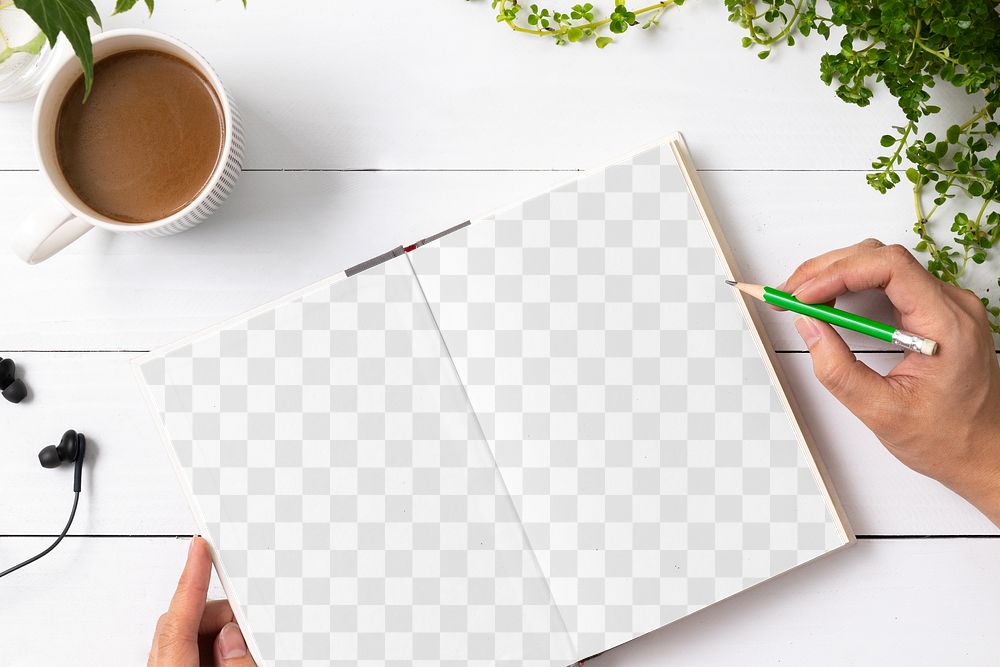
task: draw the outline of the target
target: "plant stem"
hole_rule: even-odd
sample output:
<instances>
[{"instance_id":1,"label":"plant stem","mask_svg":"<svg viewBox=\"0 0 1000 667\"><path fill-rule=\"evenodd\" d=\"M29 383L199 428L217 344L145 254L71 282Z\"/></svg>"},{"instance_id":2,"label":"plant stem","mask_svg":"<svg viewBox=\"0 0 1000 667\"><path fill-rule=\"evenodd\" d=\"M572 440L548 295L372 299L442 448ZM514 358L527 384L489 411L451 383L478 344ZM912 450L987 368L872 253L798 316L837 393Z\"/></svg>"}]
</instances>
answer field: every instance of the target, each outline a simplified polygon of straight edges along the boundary
<instances>
[{"instance_id":1,"label":"plant stem","mask_svg":"<svg viewBox=\"0 0 1000 667\"><path fill-rule=\"evenodd\" d=\"M935 171L944 175L956 178L962 178L980 181L986 183L992 183L986 176L979 176L984 172L978 171L971 171L963 174L952 170L936 169Z\"/></svg>"},{"instance_id":2,"label":"plant stem","mask_svg":"<svg viewBox=\"0 0 1000 667\"><path fill-rule=\"evenodd\" d=\"M917 39L919 35L921 28L922 23L920 19L918 19L915 24L914 39L911 44L910 50L904 62L905 64L909 64L914 52L917 45Z\"/></svg>"},{"instance_id":3,"label":"plant stem","mask_svg":"<svg viewBox=\"0 0 1000 667\"><path fill-rule=\"evenodd\" d=\"M974 226L975 231L977 239L978 240L981 233L981 221L984 214L988 206L992 202L992 198L986 197L975 219Z\"/></svg>"},{"instance_id":4,"label":"plant stem","mask_svg":"<svg viewBox=\"0 0 1000 667\"><path fill-rule=\"evenodd\" d=\"M918 183L913 186L913 196L915 209L918 221L921 224L926 224L927 220L923 214L922 205L920 195L922 187L919 183L919 178Z\"/></svg>"},{"instance_id":5,"label":"plant stem","mask_svg":"<svg viewBox=\"0 0 1000 667\"><path fill-rule=\"evenodd\" d=\"M650 26L658 24L659 19L667 8L667 6L663 6L658 8L656 12L649 18L644 26Z\"/></svg>"},{"instance_id":6,"label":"plant stem","mask_svg":"<svg viewBox=\"0 0 1000 667\"><path fill-rule=\"evenodd\" d=\"M940 205L936 203L930 210L927 214L928 219L933 216L938 209ZM947 181L949 187L954 181L956 177L949 177Z\"/></svg>"},{"instance_id":7,"label":"plant stem","mask_svg":"<svg viewBox=\"0 0 1000 667\"><path fill-rule=\"evenodd\" d=\"M797 21L802 10L802 0L799 0L795 7L795 11L792 12L792 18L788 19L783 30L776 35L767 39L762 42L756 42L762 46L768 46L775 43L780 39L784 39L795 26L796 21Z\"/></svg>"},{"instance_id":8,"label":"plant stem","mask_svg":"<svg viewBox=\"0 0 1000 667\"><path fill-rule=\"evenodd\" d=\"M791 18L785 23L785 27L776 35L765 38L759 38L757 34L768 34L764 30L759 28L753 23L753 19L750 20L749 25L750 32L754 42L762 46L768 46L781 39L787 36L795 26L804 0L799 0L794 9Z\"/></svg>"},{"instance_id":9,"label":"plant stem","mask_svg":"<svg viewBox=\"0 0 1000 667\"><path fill-rule=\"evenodd\" d=\"M920 38L919 31L920 24L918 23L914 38L914 43L926 52L954 65L957 67L963 66L959 62L930 47Z\"/></svg>"},{"instance_id":10,"label":"plant stem","mask_svg":"<svg viewBox=\"0 0 1000 667\"><path fill-rule=\"evenodd\" d=\"M897 162L901 162L900 154L906 144L906 140L910 134L915 128L915 124L913 121L909 121L902 134L896 148L883 172L889 172Z\"/></svg>"},{"instance_id":11,"label":"plant stem","mask_svg":"<svg viewBox=\"0 0 1000 667\"><path fill-rule=\"evenodd\" d=\"M960 131L964 131L971 126L988 115L988 106L984 106L981 110L960 126Z\"/></svg>"}]
</instances>

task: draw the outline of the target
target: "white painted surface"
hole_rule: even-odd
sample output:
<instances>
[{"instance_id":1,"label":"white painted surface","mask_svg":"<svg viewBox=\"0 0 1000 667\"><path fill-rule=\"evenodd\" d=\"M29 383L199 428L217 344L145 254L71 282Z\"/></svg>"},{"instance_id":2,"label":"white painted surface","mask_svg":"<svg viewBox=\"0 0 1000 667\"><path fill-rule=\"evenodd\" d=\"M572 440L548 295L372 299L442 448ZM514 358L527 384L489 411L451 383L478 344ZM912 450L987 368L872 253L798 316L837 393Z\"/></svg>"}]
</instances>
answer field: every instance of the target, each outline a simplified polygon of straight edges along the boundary
<instances>
[{"instance_id":1,"label":"white painted surface","mask_svg":"<svg viewBox=\"0 0 1000 667\"><path fill-rule=\"evenodd\" d=\"M996 663L996 601L1000 596L1000 582L995 575L1000 553L1000 539L930 539L867 541L796 570L588 661L588 667L657 667L669 665L986 665ZM51 556L3 584L4 602L0 607L0 663L5 667L72 666L97 667L144 664L156 618L165 610L186 554L188 541L169 538L67 539ZM46 540L35 538L0 538L0 558L7 560L46 546ZM221 592L215 585L209 594L216 598Z\"/></svg>"},{"instance_id":2,"label":"white painted surface","mask_svg":"<svg viewBox=\"0 0 1000 667\"><path fill-rule=\"evenodd\" d=\"M1000 586L995 577L1000 540L916 540L866 541L766 583L605 654L586 664L590 667L658 667L664 665L913 665L987 665L996 663L996 609Z\"/></svg>"},{"instance_id":3,"label":"white painted surface","mask_svg":"<svg viewBox=\"0 0 1000 667\"><path fill-rule=\"evenodd\" d=\"M245 12L238 1L174 0L147 20L140 9L105 22L108 27L139 25L175 34L210 59L240 104L247 130L249 169L222 212L193 231L168 239L121 238L95 231L49 263L28 268L0 248L0 355L16 357L34 396L19 407L0 402L0 536L50 534L60 528L71 501L71 470L42 471L34 455L70 427L86 431L94 445L74 535L128 535L137 537L72 537L48 558L0 583L0 665L140 664L183 561L186 541L140 536L188 534L194 527L127 366L133 352L158 346L370 257L563 181L575 170L595 166L679 128L684 134L747 279L778 283L802 258L870 236L909 244L913 213L906 191L880 196L864 184L863 169L879 150L877 140L901 115L885 94L864 111L843 104L817 79L821 43L811 39L762 63L738 46L740 31L726 22L721 2L694 0L667 15L659 32L629 34L608 49L562 48L511 33L494 22L487 0L372 4L303 0L293 10L278 0L253 0ZM990 663L1000 608L995 574L1000 540L981 538L867 541L600 657L599 665L709 664ZM788 316L767 312L767 325L789 375L855 529L862 536L998 534L997 530L968 505L936 483L907 470L815 383ZM29 143L30 103L0 106L0 234L3 238L45 193ZM0 537L0 568L46 545L43 538ZM886 318L885 303L868 295L845 300L849 308ZM897 356L868 353L863 358L884 371ZM942 88L944 105L964 114L962 100ZM871 341L851 337L854 349L885 349Z\"/></svg>"}]
</instances>

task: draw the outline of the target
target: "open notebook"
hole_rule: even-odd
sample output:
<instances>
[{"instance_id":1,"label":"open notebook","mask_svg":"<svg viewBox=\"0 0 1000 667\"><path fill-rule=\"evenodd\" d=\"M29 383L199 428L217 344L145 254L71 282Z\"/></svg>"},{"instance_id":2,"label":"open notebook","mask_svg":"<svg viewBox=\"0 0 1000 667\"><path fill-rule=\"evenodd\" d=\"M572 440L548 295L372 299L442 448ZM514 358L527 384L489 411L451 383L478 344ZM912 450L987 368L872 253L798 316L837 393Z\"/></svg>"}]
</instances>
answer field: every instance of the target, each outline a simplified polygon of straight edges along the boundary
<instances>
[{"instance_id":1,"label":"open notebook","mask_svg":"<svg viewBox=\"0 0 1000 667\"><path fill-rule=\"evenodd\" d=\"M136 361L139 375L201 529L213 546L220 576L257 660L261 665L396 664L568 664L617 645L854 541L796 412L752 306L722 283L737 275L679 138L675 137L533 199L355 268Z\"/></svg>"}]
</instances>

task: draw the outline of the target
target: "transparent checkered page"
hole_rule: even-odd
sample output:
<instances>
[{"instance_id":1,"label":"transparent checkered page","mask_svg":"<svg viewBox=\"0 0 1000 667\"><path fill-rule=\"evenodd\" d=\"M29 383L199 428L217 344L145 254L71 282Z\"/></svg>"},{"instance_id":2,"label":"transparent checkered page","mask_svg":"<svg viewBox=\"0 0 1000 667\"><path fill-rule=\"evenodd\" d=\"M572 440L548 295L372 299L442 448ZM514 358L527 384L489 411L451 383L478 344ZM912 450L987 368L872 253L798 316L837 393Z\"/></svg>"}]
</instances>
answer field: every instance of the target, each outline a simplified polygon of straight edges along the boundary
<instances>
[{"instance_id":1,"label":"transparent checkered page","mask_svg":"<svg viewBox=\"0 0 1000 667\"><path fill-rule=\"evenodd\" d=\"M574 650L519 523L407 261L401 257L349 279L333 283L148 362L141 369L171 439L183 476L221 559L234 604L240 607L265 665L523 665L567 664Z\"/></svg>"},{"instance_id":2,"label":"transparent checkered page","mask_svg":"<svg viewBox=\"0 0 1000 667\"><path fill-rule=\"evenodd\" d=\"M722 271L709 238L669 148L664 145L462 229L408 254L551 589L581 658L599 652L679 618L843 544L845 540L792 429Z\"/></svg>"}]
</instances>

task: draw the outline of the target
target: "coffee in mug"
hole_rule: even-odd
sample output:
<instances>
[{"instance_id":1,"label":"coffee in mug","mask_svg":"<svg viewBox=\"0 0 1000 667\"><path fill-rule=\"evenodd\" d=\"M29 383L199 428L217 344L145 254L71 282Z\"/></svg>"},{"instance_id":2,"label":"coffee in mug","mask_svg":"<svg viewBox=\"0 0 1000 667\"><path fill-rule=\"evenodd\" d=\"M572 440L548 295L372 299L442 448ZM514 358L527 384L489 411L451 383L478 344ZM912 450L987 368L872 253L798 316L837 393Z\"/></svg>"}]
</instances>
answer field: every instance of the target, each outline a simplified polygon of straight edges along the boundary
<instances>
[{"instance_id":1,"label":"coffee in mug","mask_svg":"<svg viewBox=\"0 0 1000 667\"><path fill-rule=\"evenodd\" d=\"M173 37L146 30L131 29L108 31L94 37L95 84L85 103L80 62L68 56L54 68L36 100L33 124L34 141L40 172L54 195L22 223L11 239L14 252L29 264L46 260L96 226L117 233L163 236L190 229L215 211L231 192L240 174L244 152L243 133L238 112L215 72L197 52Z\"/></svg>"},{"instance_id":2,"label":"coffee in mug","mask_svg":"<svg viewBox=\"0 0 1000 667\"><path fill-rule=\"evenodd\" d=\"M145 49L119 52L96 62L93 90L85 101L83 75L71 86L62 102L55 127L57 163L71 189L93 210L123 223L145 223L168 217L190 204L207 185L220 158L225 130L221 104L211 85L198 71L180 59L158 51Z\"/></svg>"}]
</instances>

